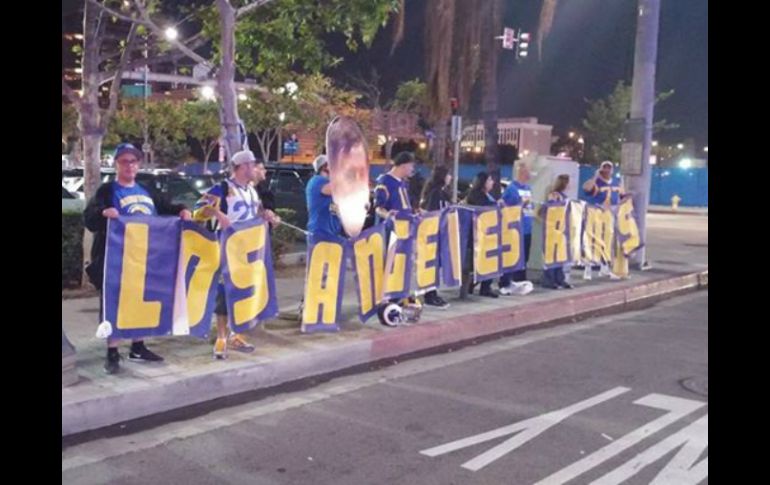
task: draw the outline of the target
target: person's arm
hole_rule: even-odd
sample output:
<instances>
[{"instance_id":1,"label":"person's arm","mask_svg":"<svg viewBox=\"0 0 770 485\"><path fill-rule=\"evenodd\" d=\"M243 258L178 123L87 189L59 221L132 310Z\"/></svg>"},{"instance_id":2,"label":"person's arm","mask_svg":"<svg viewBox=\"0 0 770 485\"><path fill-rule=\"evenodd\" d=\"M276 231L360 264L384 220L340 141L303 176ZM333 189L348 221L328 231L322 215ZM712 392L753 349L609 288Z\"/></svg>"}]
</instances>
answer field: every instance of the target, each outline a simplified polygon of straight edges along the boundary
<instances>
[{"instance_id":1,"label":"person's arm","mask_svg":"<svg viewBox=\"0 0 770 485\"><path fill-rule=\"evenodd\" d=\"M583 189L587 195L596 195L597 189L596 181L599 176L599 170L597 170L593 177L589 178L583 185Z\"/></svg>"},{"instance_id":2,"label":"person's arm","mask_svg":"<svg viewBox=\"0 0 770 485\"><path fill-rule=\"evenodd\" d=\"M195 221L204 223L212 219L216 219L220 227L226 229L230 225L229 220L226 215L221 211L221 202L224 196L222 186L222 184L217 184L201 197L195 204L192 216Z\"/></svg>"},{"instance_id":3,"label":"person's arm","mask_svg":"<svg viewBox=\"0 0 770 485\"><path fill-rule=\"evenodd\" d=\"M388 190L382 183L375 188L374 201L375 208L375 212L381 219L386 219L393 213L396 211L390 211L384 207L387 202L388 196Z\"/></svg>"},{"instance_id":4,"label":"person's arm","mask_svg":"<svg viewBox=\"0 0 770 485\"><path fill-rule=\"evenodd\" d=\"M84 225L89 231L94 232L105 231L108 217L114 216L118 211L111 206L111 201L109 201L110 184L103 184L98 189L96 193L89 201L84 211ZM111 208L113 211L106 211Z\"/></svg>"}]
</instances>

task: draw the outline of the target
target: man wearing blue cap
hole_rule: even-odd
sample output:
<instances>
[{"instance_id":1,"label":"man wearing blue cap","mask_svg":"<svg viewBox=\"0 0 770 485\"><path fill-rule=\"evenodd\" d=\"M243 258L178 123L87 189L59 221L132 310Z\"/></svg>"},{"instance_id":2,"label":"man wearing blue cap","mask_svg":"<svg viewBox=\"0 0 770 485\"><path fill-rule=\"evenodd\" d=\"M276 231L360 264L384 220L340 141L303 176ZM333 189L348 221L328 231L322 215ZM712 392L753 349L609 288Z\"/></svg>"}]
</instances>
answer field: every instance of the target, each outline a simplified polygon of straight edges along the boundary
<instances>
[{"instance_id":1,"label":"man wearing blue cap","mask_svg":"<svg viewBox=\"0 0 770 485\"><path fill-rule=\"evenodd\" d=\"M95 234L91 251L91 261L86 270L91 281L101 292L102 288L106 239L107 219L135 215L177 215L184 220L191 220L191 213L182 205L174 205L158 194L136 182L136 177L143 158L143 153L132 144L125 143L118 145L114 155L114 160L116 171L116 180L102 184L88 204L84 212L84 220L86 228ZM151 362L162 361L163 358L149 350L142 340L134 340L130 347L129 360ZM119 362L121 357L118 351L119 340L108 339L108 348L105 367L105 371L111 375L120 370ZM103 321L103 308L100 308L99 317Z\"/></svg>"}]
</instances>

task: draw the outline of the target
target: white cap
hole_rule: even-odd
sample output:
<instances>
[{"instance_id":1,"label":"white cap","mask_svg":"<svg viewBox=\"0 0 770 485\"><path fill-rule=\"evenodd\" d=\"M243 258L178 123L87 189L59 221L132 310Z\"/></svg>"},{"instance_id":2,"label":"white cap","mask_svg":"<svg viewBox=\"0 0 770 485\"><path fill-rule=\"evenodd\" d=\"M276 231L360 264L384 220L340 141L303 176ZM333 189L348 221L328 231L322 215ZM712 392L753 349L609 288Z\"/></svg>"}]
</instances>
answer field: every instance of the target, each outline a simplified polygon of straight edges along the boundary
<instances>
[{"instance_id":1,"label":"white cap","mask_svg":"<svg viewBox=\"0 0 770 485\"><path fill-rule=\"evenodd\" d=\"M601 163L601 168L602 168L608 165L612 168L614 167L614 165L611 161L607 160L606 160Z\"/></svg>"},{"instance_id":2,"label":"white cap","mask_svg":"<svg viewBox=\"0 0 770 485\"><path fill-rule=\"evenodd\" d=\"M327 164L328 164L328 159L326 155L318 155L313 162L314 171L319 172L322 167Z\"/></svg>"},{"instance_id":3,"label":"white cap","mask_svg":"<svg viewBox=\"0 0 770 485\"><path fill-rule=\"evenodd\" d=\"M243 163L256 162L256 158L253 152L249 150L244 150L236 153L232 156L231 163L235 168Z\"/></svg>"}]
</instances>

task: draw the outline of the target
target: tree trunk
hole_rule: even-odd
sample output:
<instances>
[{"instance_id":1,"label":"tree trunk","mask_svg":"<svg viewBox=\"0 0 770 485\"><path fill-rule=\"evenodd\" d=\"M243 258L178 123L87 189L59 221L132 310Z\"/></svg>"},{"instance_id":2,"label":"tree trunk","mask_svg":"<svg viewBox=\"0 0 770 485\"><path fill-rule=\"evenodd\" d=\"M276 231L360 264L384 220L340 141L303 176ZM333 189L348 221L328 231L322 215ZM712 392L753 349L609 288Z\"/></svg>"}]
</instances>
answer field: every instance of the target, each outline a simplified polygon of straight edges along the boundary
<instances>
[{"instance_id":1,"label":"tree trunk","mask_svg":"<svg viewBox=\"0 0 770 485\"><path fill-rule=\"evenodd\" d=\"M433 143L433 158L435 166L445 166L447 162L446 158L447 140L449 133L449 127L448 129L449 120L445 119L441 119L436 124L434 128L435 136Z\"/></svg>"},{"instance_id":2,"label":"tree trunk","mask_svg":"<svg viewBox=\"0 0 770 485\"><path fill-rule=\"evenodd\" d=\"M220 121L228 159L235 153L243 149L240 137L237 99L235 85L235 10L228 0L217 0L220 19L221 35L221 53L222 59L217 78L217 88L220 99Z\"/></svg>"}]
</instances>

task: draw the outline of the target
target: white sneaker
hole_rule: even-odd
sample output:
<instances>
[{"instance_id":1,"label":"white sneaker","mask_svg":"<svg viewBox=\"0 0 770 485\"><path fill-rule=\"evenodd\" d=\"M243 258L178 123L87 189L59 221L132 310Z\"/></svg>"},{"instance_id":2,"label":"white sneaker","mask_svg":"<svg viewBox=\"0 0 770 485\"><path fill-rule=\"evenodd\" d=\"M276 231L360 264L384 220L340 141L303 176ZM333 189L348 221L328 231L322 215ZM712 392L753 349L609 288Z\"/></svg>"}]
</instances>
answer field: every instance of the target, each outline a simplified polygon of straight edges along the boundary
<instances>
[{"instance_id":1,"label":"white sneaker","mask_svg":"<svg viewBox=\"0 0 770 485\"><path fill-rule=\"evenodd\" d=\"M530 293L534 290L534 285L529 281L523 281L521 282L513 282L510 290L513 294L522 296Z\"/></svg>"},{"instance_id":2,"label":"white sneaker","mask_svg":"<svg viewBox=\"0 0 770 485\"><path fill-rule=\"evenodd\" d=\"M613 273L610 270L608 265L601 264L603 265L600 266L599 275L600 277L609 276Z\"/></svg>"},{"instance_id":3,"label":"white sneaker","mask_svg":"<svg viewBox=\"0 0 770 485\"><path fill-rule=\"evenodd\" d=\"M611 272L609 274L609 279L612 280L619 280L623 279L623 278Z\"/></svg>"},{"instance_id":4,"label":"white sneaker","mask_svg":"<svg viewBox=\"0 0 770 485\"><path fill-rule=\"evenodd\" d=\"M592 270L590 265L587 265L584 270L583 276L583 280L591 280L592 278Z\"/></svg>"},{"instance_id":5,"label":"white sneaker","mask_svg":"<svg viewBox=\"0 0 770 485\"><path fill-rule=\"evenodd\" d=\"M512 283L511 285L503 287L500 287L498 291L500 295L507 296L509 296L513 294L512 286L516 283Z\"/></svg>"}]
</instances>

